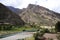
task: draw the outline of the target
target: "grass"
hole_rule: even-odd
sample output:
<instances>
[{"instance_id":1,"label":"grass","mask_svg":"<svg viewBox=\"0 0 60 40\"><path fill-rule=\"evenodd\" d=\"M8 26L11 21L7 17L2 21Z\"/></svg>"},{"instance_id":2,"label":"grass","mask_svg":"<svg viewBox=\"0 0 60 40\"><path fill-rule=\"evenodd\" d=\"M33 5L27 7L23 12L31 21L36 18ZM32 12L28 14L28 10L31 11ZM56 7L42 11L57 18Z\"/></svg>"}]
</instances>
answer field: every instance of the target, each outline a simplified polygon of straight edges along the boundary
<instances>
[{"instance_id":1,"label":"grass","mask_svg":"<svg viewBox=\"0 0 60 40\"><path fill-rule=\"evenodd\" d=\"M32 30L34 28L28 27L18 27L20 28L17 27L15 28L14 28L11 30L1 30L0 33L0 38L6 37L7 34L8 36L12 34L19 33L17 32L22 32L24 30ZM32 37L32 39L28 38L31 40L33 39Z\"/></svg>"},{"instance_id":2,"label":"grass","mask_svg":"<svg viewBox=\"0 0 60 40\"><path fill-rule=\"evenodd\" d=\"M29 27L19 27L21 28L16 28L13 30L20 31L27 30L31 30L33 28Z\"/></svg>"},{"instance_id":3,"label":"grass","mask_svg":"<svg viewBox=\"0 0 60 40\"><path fill-rule=\"evenodd\" d=\"M25 28L27 27L21 27L17 28L17 27L11 30L4 30L0 31L0 35L12 34L13 33L22 32L24 30L31 30L33 28L29 27Z\"/></svg>"},{"instance_id":4,"label":"grass","mask_svg":"<svg viewBox=\"0 0 60 40\"><path fill-rule=\"evenodd\" d=\"M27 37L29 38L25 38L24 40L35 40L34 37Z\"/></svg>"},{"instance_id":5,"label":"grass","mask_svg":"<svg viewBox=\"0 0 60 40\"><path fill-rule=\"evenodd\" d=\"M0 31L0 35L3 35L10 34L18 32L19 31Z\"/></svg>"}]
</instances>

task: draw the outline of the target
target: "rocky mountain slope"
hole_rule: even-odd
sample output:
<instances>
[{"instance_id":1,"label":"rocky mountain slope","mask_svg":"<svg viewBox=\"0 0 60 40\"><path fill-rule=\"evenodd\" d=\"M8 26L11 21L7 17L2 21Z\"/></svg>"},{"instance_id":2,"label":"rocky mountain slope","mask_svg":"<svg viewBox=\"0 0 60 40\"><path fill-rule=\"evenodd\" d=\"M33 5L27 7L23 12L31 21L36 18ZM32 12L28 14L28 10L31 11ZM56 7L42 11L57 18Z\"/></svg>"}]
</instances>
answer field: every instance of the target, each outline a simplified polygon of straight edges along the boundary
<instances>
[{"instance_id":1,"label":"rocky mountain slope","mask_svg":"<svg viewBox=\"0 0 60 40\"><path fill-rule=\"evenodd\" d=\"M11 7L7 7L1 4L0 5L0 20L1 18L0 22L5 21L3 22L8 22L14 24L24 24L24 21L26 23L33 24L46 25L44 26L49 25L51 25L49 26L55 25L57 21L60 21L60 14L56 12L50 10L44 7L37 5L33 4L29 4L27 8L21 9L19 9ZM9 9L10 9L10 10L9 11ZM12 11L13 11L13 12L12 13Z\"/></svg>"},{"instance_id":2,"label":"rocky mountain slope","mask_svg":"<svg viewBox=\"0 0 60 40\"><path fill-rule=\"evenodd\" d=\"M32 24L35 23L33 24L45 25L46 26L47 25L51 25L49 26L55 25L57 21L60 21L60 14L50 10L41 6L32 4L29 4L27 8L24 9L24 11L21 11L23 12L18 15L22 18L23 21L24 19L24 22Z\"/></svg>"},{"instance_id":3,"label":"rocky mountain slope","mask_svg":"<svg viewBox=\"0 0 60 40\"><path fill-rule=\"evenodd\" d=\"M22 9L15 8L11 6L5 6L8 8L12 11L16 13L21 13L22 11Z\"/></svg>"},{"instance_id":4,"label":"rocky mountain slope","mask_svg":"<svg viewBox=\"0 0 60 40\"><path fill-rule=\"evenodd\" d=\"M24 23L24 22L20 17L20 16L15 13L8 8L4 5L0 3L0 24L5 23L3 24L7 24L18 25L23 25Z\"/></svg>"}]
</instances>

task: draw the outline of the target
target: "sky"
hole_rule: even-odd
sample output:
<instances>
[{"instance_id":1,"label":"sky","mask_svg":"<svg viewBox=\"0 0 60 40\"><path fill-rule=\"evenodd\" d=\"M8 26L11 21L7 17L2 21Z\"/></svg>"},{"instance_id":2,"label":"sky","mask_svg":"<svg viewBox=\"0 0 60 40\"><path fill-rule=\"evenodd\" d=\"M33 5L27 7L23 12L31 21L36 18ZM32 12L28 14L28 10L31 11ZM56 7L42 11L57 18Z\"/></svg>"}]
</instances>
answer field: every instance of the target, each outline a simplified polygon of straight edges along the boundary
<instances>
[{"instance_id":1,"label":"sky","mask_svg":"<svg viewBox=\"0 0 60 40\"><path fill-rule=\"evenodd\" d=\"M60 0L0 0L0 3L2 3L7 6L12 6L16 8L23 9L21 8L25 8L29 5L27 4L34 4L42 6L47 8L56 12L59 12L60 14Z\"/></svg>"}]
</instances>

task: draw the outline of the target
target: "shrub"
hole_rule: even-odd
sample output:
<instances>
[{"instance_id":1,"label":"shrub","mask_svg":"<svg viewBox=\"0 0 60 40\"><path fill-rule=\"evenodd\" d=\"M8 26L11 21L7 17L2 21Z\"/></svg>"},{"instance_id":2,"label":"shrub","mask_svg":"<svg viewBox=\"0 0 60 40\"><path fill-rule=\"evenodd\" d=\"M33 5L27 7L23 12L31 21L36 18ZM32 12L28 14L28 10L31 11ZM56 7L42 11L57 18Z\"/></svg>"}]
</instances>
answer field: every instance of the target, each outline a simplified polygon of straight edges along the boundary
<instances>
[{"instance_id":1,"label":"shrub","mask_svg":"<svg viewBox=\"0 0 60 40\"><path fill-rule=\"evenodd\" d=\"M55 26L55 28L56 32L60 32L60 21L58 21Z\"/></svg>"},{"instance_id":2,"label":"shrub","mask_svg":"<svg viewBox=\"0 0 60 40\"><path fill-rule=\"evenodd\" d=\"M58 34L57 37L58 40L60 40L60 34Z\"/></svg>"},{"instance_id":3,"label":"shrub","mask_svg":"<svg viewBox=\"0 0 60 40\"><path fill-rule=\"evenodd\" d=\"M49 33L51 32L47 29L43 29L44 33Z\"/></svg>"},{"instance_id":4,"label":"shrub","mask_svg":"<svg viewBox=\"0 0 60 40\"><path fill-rule=\"evenodd\" d=\"M43 36L45 32L43 30L41 31L40 31L35 34L34 35L35 40L43 40L45 38Z\"/></svg>"}]
</instances>

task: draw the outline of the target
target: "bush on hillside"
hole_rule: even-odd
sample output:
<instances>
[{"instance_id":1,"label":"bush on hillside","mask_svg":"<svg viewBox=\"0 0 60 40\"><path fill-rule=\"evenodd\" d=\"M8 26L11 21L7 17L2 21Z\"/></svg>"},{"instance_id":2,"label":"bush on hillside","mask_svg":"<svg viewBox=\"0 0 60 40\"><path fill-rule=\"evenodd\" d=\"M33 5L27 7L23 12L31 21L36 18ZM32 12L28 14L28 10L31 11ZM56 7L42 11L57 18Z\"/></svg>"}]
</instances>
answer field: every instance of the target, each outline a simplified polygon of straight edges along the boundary
<instances>
[{"instance_id":1,"label":"bush on hillside","mask_svg":"<svg viewBox=\"0 0 60 40\"><path fill-rule=\"evenodd\" d=\"M55 28L56 32L60 32L60 21L58 21L55 26Z\"/></svg>"}]
</instances>

